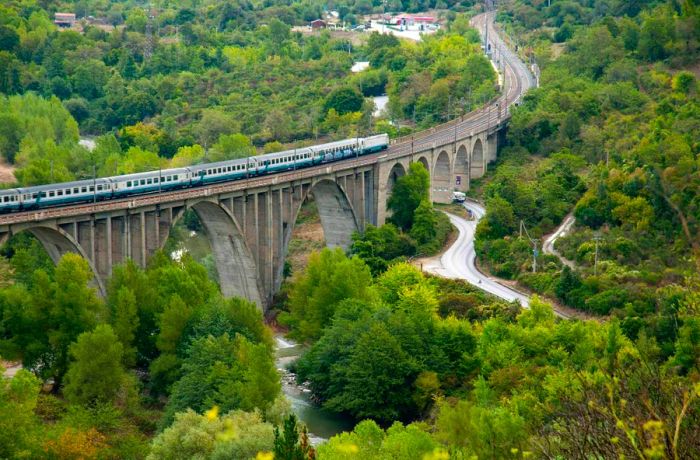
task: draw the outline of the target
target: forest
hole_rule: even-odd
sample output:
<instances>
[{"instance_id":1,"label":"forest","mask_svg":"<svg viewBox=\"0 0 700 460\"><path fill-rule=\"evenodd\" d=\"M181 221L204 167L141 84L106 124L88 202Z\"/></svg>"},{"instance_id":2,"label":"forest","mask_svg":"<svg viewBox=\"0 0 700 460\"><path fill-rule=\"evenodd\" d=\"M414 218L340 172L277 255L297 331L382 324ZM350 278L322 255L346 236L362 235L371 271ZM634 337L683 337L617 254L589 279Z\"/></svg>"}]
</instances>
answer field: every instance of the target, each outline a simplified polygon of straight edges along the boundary
<instances>
[{"instance_id":1,"label":"forest","mask_svg":"<svg viewBox=\"0 0 700 460\"><path fill-rule=\"evenodd\" d=\"M392 137L448 120L484 103L495 94L495 72L480 49L478 32L468 27L466 15L456 17L449 29L413 44L390 35L364 34L357 45L347 38L334 38L329 31L305 36L277 18L252 20L248 27L208 28L210 5L198 5L197 14L183 5L164 5L150 21L142 8L127 2L105 2L104 15L120 6L126 19L113 28L87 24L81 32L56 28L51 19L56 7L47 10L31 0L0 5L0 94L0 152L8 164L16 166L16 178L20 186L137 172L242 157L328 140L388 131ZM389 94L389 113L376 118L370 96ZM96 137L97 148L90 152L78 144L79 135ZM350 69L355 61L370 61L370 70L353 74ZM470 95L463 104L451 99L453 93ZM72 10L81 6L67 2L60 5Z\"/></svg>"},{"instance_id":2,"label":"forest","mask_svg":"<svg viewBox=\"0 0 700 460\"><path fill-rule=\"evenodd\" d=\"M561 3L537 10L527 2L516 2L498 13L505 29L518 36L541 67L541 86L525 96L522 106L514 110L508 143L491 175L479 185L489 211L477 230L477 249L484 267L500 277L517 280L520 285L567 306L598 316L618 319L625 334L634 340L643 334L656 339L665 358L671 355L683 323L697 315L700 231L698 209L700 162L700 104L697 69L700 11L693 2L651 2L642 8L619 9L614 15L585 4ZM531 271L533 243L522 233L521 223L539 243L570 212L577 219L572 231L556 242L557 251L571 264L565 266L556 256L539 252L537 273Z\"/></svg>"},{"instance_id":3,"label":"forest","mask_svg":"<svg viewBox=\"0 0 700 460\"><path fill-rule=\"evenodd\" d=\"M418 161L391 188L388 223L354 234L350 250L326 249L310 254L306 268L288 273L273 310L265 316L253 302L222 296L211 269L186 254L176 260L167 251L158 252L143 269L131 261L113 268L104 299L95 290L88 262L68 253L55 266L37 239L21 231L0 248L0 357L19 364L12 375L0 373L0 458L93 459L422 459L583 458L700 459L700 136L699 66L700 5L693 1L500 1L496 22L523 56L541 69L540 82L513 111L505 146L485 177L472 183L470 197L484 202L487 213L476 229L476 248L481 269L531 292L530 309L498 299L465 282L426 275L411 262L415 257L440 252L453 231L445 214L430 202L430 175ZM137 2L111 0L50 2L14 0L0 4L0 153L21 186L247 156L316 141L372 132L400 135L430 126L475 108L496 94L496 77L467 19L484 7L473 2L419 1L257 2L161 1L152 20ZM351 24L368 12L441 10L447 26L417 44L375 33L356 43L323 32L310 36L291 29L319 16L332 7ZM352 421L356 426L315 446L281 390L272 324L302 345L303 353L291 368L322 408ZM52 24L53 13L66 10L108 20L109 27L86 26L82 31L60 30ZM554 245L560 256L535 252L538 270L532 273L533 248L569 214L576 218L571 231ZM370 97L387 93L388 114L375 119ZM588 316L564 320L554 312L563 306ZM349 68L357 60L369 60L371 69L354 75ZM86 135L96 137L92 151L77 142Z\"/></svg>"}]
</instances>

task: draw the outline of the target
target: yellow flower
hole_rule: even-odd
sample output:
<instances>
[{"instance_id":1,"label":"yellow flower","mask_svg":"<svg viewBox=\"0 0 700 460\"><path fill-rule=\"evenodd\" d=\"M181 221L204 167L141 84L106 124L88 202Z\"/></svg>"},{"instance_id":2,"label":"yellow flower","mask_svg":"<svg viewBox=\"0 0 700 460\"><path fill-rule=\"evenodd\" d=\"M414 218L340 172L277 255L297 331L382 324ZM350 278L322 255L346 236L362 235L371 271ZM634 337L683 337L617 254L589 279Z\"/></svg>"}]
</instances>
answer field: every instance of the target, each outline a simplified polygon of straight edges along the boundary
<instances>
[{"instance_id":1,"label":"yellow flower","mask_svg":"<svg viewBox=\"0 0 700 460\"><path fill-rule=\"evenodd\" d=\"M217 419L218 417L219 410L218 406L214 406L209 410L205 412L205 415L207 419L212 421Z\"/></svg>"},{"instance_id":2,"label":"yellow flower","mask_svg":"<svg viewBox=\"0 0 700 460\"><path fill-rule=\"evenodd\" d=\"M449 460L449 453L441 449L437 448L431 453L425 454L423 458L423 460Z\"/></svg>"},{"instance_id":3,"label":"yellow flower","mask_svg":"<svg viewBox=\"0 0 700 460\"><path fill-rule=\"evenodd\" d=\"M348 454L355 454L359 452L359 450L358 446L352 443L346 443L342 444L339 444L337 448L340 452Z\"/></svg>"},{"instance_id":4,"label":"yellow flower","mask_svg":"<svg viewBox=\"0 0 700 460\"><path fill-rule=\"evenodd\" d=\"M271 452L258 452L255 460L273 460L274 458L274 454Z\"/></svg>"}]
</instances>

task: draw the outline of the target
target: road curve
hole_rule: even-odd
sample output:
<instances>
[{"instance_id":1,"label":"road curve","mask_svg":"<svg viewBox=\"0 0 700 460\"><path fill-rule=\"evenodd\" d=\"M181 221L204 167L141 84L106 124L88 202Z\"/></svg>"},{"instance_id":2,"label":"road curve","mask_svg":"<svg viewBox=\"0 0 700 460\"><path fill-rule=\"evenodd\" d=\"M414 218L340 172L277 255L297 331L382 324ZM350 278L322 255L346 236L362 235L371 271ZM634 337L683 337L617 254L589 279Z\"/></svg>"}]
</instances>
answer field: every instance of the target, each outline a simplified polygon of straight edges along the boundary
<instances>
[{"instance_id":1,"label":"road curve","mask_svg":"<svg viewBox=\"0 0 700 460\"><path fill-rule=\"evenodd\" d=\"M565 258L554 248L554 244L557 239L567 234L575 222L575 216L568 214L557 229L553 233L546 237L543 243L543 253L553 255L559 258L562 263L573 269L576 265L570 260Z\"/></svg>"},{"instance_id":2,"label":"road curve","mask_svg":"<svg viewBox=\"0 0 700 460\"><path fill-rule=\"evenodd\" d=\"M507 301L517 300L524 308L529 308L529 297L500 283L481 272L476 266L476 255L474 245L475 230L479 220L485 215L485 209L480 205L469 201L464 207L474 216L474 220L467 220L448 213L451 223L459 230L459 236L455 242L442 256L440 260L442 268L438 274L449 277L462 279L487 292Z\"/></svg>"}]
</instances>

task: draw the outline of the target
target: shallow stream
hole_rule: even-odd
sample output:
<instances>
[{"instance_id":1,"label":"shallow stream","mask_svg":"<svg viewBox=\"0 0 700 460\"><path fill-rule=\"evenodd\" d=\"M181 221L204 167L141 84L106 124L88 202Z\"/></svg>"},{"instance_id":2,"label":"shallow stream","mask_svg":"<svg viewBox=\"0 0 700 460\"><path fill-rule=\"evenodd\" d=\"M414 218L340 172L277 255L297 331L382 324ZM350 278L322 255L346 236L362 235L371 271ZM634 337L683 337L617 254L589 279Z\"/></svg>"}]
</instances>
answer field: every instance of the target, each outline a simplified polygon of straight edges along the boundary
<instances>
[{"instance_id":1,"label":"shallow stream","mask_svg":"<svg viewBox=\"0 0 700 460\"><path fill-rule=\"evenodd\" d=\"M276 365L282 376L282 391L290 402L293 410L297 417L306 424L312 444L316 445L343 431L351 431L354 426L352 420L326 410L317 405L311 398L311 391L307 385L296 384L295 375L287 369L288 365L298 358L302 352L302 346L278 334L275 338L276 346Z\"/></svg>"}]
</instances>

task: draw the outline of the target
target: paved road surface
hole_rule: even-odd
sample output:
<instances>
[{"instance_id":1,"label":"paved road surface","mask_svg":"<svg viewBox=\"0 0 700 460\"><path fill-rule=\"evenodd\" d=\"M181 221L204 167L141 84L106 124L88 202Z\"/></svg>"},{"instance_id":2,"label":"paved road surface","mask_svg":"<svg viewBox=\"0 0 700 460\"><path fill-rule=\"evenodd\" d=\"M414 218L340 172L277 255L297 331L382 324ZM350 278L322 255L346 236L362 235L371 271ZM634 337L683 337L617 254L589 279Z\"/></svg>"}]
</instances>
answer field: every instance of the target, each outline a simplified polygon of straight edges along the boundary
<instances>
[{"instance_id":1,"label":"paved road surface","mask_svg":"<svg viewBox=\"0 0 700 460\"><path fill-rule=\"evenodd\" d=\"M459 230L459 236L455 242L443 255L440 260L441 267L434 271L441 276L462 279L487 292L508 301L518 300L524 308L529 308L529 297L499 283L478 270L475 263L476 257L474 246L474 236L478 220L484 216L485 212L484 208L476 203L469 202L464 205L476 219L470 221L448 213L451 222Z\"/></svg>"},{"instance_id":2,"label":"paved road surface","mask_svg":"<svg viewBox=\"0 0 700 460\"><path fill-rule=\"evenodd\" d=\"M562 263L574 269L575 263L565 258L554 248L554 244L557 239L566 235L569 231L575 222L575 216L568 214L557 229L544 240L543 245L543 253L554 255L560 259Z\"/></svg>"}]
</instances>

